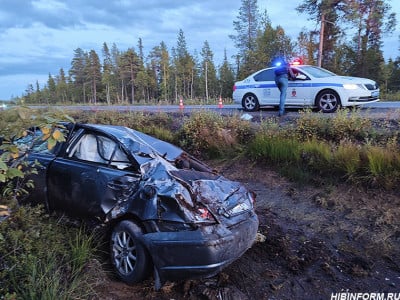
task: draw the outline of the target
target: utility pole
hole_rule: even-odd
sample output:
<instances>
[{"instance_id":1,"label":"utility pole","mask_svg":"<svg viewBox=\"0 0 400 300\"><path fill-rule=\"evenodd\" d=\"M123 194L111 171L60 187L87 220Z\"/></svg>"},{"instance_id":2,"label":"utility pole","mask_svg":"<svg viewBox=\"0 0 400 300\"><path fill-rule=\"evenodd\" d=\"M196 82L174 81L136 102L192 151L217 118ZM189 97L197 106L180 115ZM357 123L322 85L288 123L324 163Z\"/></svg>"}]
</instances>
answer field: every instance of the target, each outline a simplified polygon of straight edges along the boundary
<instances>
[{"instance_id":1,"label":"utility pole","mask_svg":"<svg viewBox=\"0 0 400 300\"><path fill-rule=\"evenodd\" d=\"M322 65L323 47L324 34L325 22L325 13L322 13L321 17L320 34L319 44L318 59L318 67L321 67Z\"/></svg>"},{"instance_id":2,"label":"utility pole","mask_svg":"<svg viewBox=\"0 0 400 300\"><path fill-rule=\"evenodd\" d=\"M324 35L325 27L325 23L329 23L333 25L335 25L335 23L327 20L325 18L325 13L324 11L321 15L320 35L319 45L318 60L318 67L321 67L322 65L323 49Z\"/></svg>"}]
</instances>

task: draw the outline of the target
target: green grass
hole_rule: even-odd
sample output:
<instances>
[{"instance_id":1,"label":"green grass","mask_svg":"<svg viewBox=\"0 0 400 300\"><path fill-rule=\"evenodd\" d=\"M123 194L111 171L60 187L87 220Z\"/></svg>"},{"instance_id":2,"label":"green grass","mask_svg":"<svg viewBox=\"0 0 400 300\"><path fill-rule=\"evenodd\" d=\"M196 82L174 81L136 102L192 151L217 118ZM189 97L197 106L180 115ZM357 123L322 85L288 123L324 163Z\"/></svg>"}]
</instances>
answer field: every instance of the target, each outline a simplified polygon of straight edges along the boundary
<instances>
[{"instance_id":1,"label":"green grass","mask_svg":"<svg viewBox=\"0 0 400 300\"><path fill-rule=\"evenodd\" d=\"M93 280L89 277L97 274L84 271L95 257L96 247L92 234L88 234L81 228L66 227L59 224L59 220L46 215L41 207L34 207L23 206L13 211L11 216L0 224L0 295L18 299L82 299L94 295Z\"/></svg>"}]
</instances>

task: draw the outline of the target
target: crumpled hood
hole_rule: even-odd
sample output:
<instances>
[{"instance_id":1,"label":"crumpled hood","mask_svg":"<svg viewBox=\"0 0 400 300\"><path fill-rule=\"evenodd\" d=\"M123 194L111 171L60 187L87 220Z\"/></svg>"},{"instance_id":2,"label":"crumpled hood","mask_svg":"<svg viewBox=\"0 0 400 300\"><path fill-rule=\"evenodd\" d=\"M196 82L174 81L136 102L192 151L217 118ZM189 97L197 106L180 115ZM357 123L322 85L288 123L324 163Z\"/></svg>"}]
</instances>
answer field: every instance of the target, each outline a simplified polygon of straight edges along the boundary
<instances>
[{"instance_id":1,"label":"crumpled hood","mask_svg":"<svg viewBox=\"0 0 400 300\"><path fill-rule=\"evenodd\" d=\"M175 198L179 195L180 200L184 200L190 207L194 207L196 204L201 203L209 209L215 214L221 215L230 210L239 204L249 202L248 190L238 182L231 181L220 175L214 173L183 169L178 169L170 163L159 157L156 157L140 167L145 185L152 185L157 187L157 193L162 196L167 196Z\"/></svg>"},{"instance_id":2,"label":"crumpled hood","mask_svg":"<svg viewBox=\"0 0 400 300\"><path fill-rule=\"evenodd\" d=\"M229 180L222 176L211 173L188 170L177 170L171 172L172 175L184 181L190 187L196 202L201 203L208 207L215 214L221 215L230 210L239 204L248 201L248 190L239 183Z\"/></svg>"}]
</instances>

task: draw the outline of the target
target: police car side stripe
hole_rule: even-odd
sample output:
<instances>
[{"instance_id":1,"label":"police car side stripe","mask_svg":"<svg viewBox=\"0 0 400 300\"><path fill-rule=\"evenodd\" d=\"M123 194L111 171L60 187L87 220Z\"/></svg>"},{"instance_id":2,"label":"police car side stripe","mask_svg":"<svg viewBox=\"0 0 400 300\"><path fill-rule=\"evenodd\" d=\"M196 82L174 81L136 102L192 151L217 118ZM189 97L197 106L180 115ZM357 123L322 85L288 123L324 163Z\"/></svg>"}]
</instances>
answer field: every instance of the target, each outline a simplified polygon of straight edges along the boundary
<instances>
[{"instance_id":1,"label":"police car side stripe","mask_svg":"<svg viewBox=\"0 0 400 300\"><path fill-rule=\"evenodd\" d=\"M288 87L343 87L343 84L337 83L289 83ZM258 84L242 85L238 85L237 84L236 89L242 89L261 88L275 88L277 87L275 83L273 84Z\"/></svg>"},{"instance_id":2,"label":"police car side stripe","mask_svg":"<svg viewBox=\"0 0 400 300\"><path fill-rule=\"evenodd\" d=\"M275 83L273 84L254 84L248 85L236 86L236 89L240 89L257 88L275 88L277 87Z\"/></svg>"},{"instance_id":3,"label":"police car side stripe","mask_svg":"<svg viewBox=\"0 0 400 300\"><path fill-rule=\"evenodd\" d=\"M343 87L343 84L341 83L313 83L312 86L315 87L320 87L324 86L328 87L332 86L337 87Z\"/></svg>"}]
</instances>

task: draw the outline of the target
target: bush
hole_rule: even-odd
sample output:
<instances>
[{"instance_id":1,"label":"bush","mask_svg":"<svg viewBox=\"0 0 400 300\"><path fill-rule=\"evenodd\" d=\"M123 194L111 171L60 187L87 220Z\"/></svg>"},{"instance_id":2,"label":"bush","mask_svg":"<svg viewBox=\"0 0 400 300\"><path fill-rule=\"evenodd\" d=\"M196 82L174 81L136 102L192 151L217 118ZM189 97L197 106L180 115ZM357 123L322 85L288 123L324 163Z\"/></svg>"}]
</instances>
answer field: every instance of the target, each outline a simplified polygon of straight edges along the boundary
<instances>
[{"instance_id":1,"label":"bush","mask_svg":"<svg viewBox=\"0 0 400 300\"><path fill-rule=\"evenodd\" d=\"M189 118L184 120L179 135L179 142L181 147L199 157L210 158L230 157L239 155L242 151L242 143L248 142L249 138L252 134L249 122L240 120L236 117L226 118L216 113L205 111L194 112Z\"/></svg>"}]
</instances>

